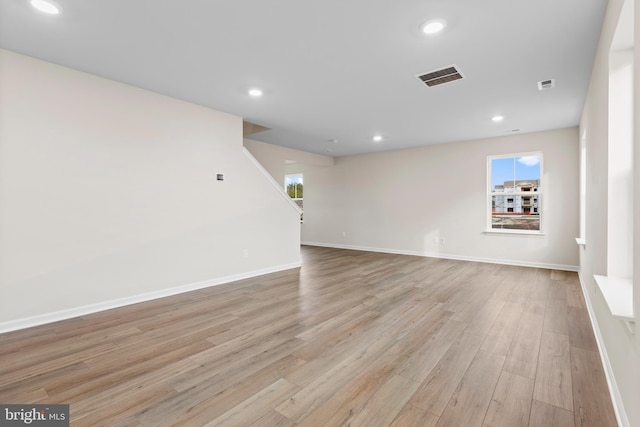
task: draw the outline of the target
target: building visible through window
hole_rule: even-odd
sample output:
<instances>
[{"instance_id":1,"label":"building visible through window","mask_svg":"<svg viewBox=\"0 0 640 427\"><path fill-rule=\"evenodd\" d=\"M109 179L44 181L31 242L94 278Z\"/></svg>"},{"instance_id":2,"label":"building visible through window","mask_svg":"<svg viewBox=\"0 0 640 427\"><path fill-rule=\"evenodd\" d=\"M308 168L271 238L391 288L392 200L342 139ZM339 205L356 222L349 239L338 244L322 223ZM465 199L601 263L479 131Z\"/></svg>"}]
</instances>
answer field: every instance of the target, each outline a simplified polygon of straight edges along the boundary
<instances>
[{"instance_id":1,"label":"building visible through window","mask_svg":"<svg viewBox=\"0 0 640 427\"><path fill-rule=\"evenodd\" d=\"M488 158L489 182L489 189L488 196L491 201L491 208L488 215L488 229L496 231L503 230L517 230L539 232L541 228L541 211L542 187L541 183L542 169L542 153L528 153L523 155L493 156Z\"/></svg>"}]
</instances>

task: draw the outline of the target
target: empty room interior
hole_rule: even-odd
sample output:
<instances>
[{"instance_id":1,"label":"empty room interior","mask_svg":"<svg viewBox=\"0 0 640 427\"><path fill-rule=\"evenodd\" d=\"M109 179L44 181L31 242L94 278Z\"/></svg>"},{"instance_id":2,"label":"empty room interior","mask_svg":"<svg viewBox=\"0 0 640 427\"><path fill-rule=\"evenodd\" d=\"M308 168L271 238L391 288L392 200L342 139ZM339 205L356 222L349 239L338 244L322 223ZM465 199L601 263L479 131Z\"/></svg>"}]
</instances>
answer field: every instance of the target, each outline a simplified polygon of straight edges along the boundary
<instances>
[{"instance_id":1,"label":"empty room interior","mask_svg":"<svg viewBox=\"0 0 640 427\"><path fill-rule=\"evenodd\" d=\"M43 425L37 417L60 416L71 426L479 426L640 426L640 278L640 160L640 49L640 0L550 1L473 0L331 1L316 3L290 0L158 1L3 0L0 4L0 425Z\"/></svg>"}]
</instances>

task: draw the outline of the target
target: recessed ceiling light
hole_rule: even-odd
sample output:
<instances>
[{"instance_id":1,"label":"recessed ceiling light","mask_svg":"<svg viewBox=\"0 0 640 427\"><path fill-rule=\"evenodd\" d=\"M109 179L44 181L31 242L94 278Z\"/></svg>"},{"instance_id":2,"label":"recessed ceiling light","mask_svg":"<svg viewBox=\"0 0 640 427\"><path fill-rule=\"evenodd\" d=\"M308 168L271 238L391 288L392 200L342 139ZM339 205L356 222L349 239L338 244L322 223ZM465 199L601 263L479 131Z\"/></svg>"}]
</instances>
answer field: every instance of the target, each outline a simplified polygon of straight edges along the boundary
<instances>
[{"instance_id":1,"label":"recessed ceiling light","mask_svg":"<svg viewBox=\"0 0 640 427\"><path fill-rule=\"evenodd\" d=\"M248 92L250 96L255 97L260 97L263 95L263 91L261 89L255 88L251 88Z\"/></svg>"},{"instance_id":2,"label":"recessed ceiling light","mask_svg":"<svg viewBox=\"0 0 640 427\"><path fill-rule=\"evenodd\" d=\"M421 26L421 29L424 34L433 35L431 34L436 34L442 31L446 26L446 21L437 19L439 20L432 20L428 21Z\"/></svg>"},{"instance_id":3,"label":"recessed ceiling light","mask_svg":"<svg viewBox=\"0 0 640 427\"><path fill-rule=\"evenodd\" d=\"M333 138L335 139L330 139L329 142L334 143L338 143L339 141L340 140Z\"/></svg>"},{"instance_id":4,"label":"recessed ceiling light","mask_svg":"<svg viewBox=\"0 0 640 427\"><path fill-rule=\"evenodd\" d=\"M497 115L491 118L493 119L490 119L494 122L500 122L504 120L504 116Z\"/></svg>"},{"instance_id":5,"label":"recessed ceiling light","mask_svg":"<svg viewBox=\"0 0 640 427\"><path fill-rule=\"evenodd\" d=\"M60 13L61 9L58 5L50 1L46 0L30 0L31 6L40 11L47 14L56 15Z\"/></svg>"},{"instance_id":6,"label":"recessed ceiling light","mask_svg":"<svg viewBox=\"0 0 640 427\"><path fill-rule=\"evenodd\" d=\"M381 142L383 138L382 137L381 135L376 135L373 137L373 141L376 142Z\"/></svg>"}]
</instances>

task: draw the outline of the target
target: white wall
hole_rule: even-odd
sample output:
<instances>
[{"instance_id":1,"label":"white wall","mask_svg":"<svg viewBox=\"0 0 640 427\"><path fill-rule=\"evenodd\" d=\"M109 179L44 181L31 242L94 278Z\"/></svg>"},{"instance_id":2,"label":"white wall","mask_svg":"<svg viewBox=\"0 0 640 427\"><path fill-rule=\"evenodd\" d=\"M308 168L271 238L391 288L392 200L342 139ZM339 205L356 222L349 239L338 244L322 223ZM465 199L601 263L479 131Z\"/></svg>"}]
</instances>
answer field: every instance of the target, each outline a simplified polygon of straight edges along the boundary
<instances>
[{"instance_id":1,"label":"white wall","mask_svg":"<svg viewBox=\"0 0 640 427\"><path fill-rule=\"evenodd\" d=\"M304 160L296 163L304 174L305 196L305 219L302 228L303 243L471 259L494 260L526 265L548 265L563 268L577 268L578 252L574 239L578 234L578 130L573 128L553 131L363 155L336 158L334 166L305 164ZM484 233L486 226L486 168L487 156L541 150L544 155L544 236L489 235ZM279 148L264 143L260 152L251 150L258 159L280 165L282 158L277 162ZM445 245L434 244L434 238L445 237Z\"/></svg>"},{"instance_id":2,"label":"white wall","mask_svg":"<svg viewBox=\"0 0 640 427\"><path fill-rule=\"evenodd\" d=\"M608 245L607 274L611 276L631 278L632 274L633 234L629 232L629 225L633 223L633 77L633 49L626 49L621 51L611 51L609 55L609 75L608 168L608 221Z\"/></svg>"},{"instance_id":3,"label":"white wall","mask_svg":"<svg viewBox=\"0 0 640 427\"><path fill-rule=\"evenodd\" d=\"M305 152L248 139L244 139L244 145L281 186L284 186L284 180L285 174L294 173L303 173L305 167L313 166L320 167L330 167L334 165L334 157Z\"/></svg>"},{"instance_id":4,"label":"white wall","mask_svg":"<svg viewBox=\"0 0 640 427\"><path fill-rule=\"evenodd\" d=\"M124 298L161 293L178 286L248 275L300 265L298 214L244 155L242 141L243 119L6 51L0 53L0 330L27 325L58 311L73 310ZM216 173L224 173L225 181L216 181Z\"/></svg>"},{"instance_id":5,"label":"white wall","mask_svg":"<svg viewBox=\"0 0 640 427\"><path fill-rule=\"evenodd\" d=\"M597 288L593 275L607 275L608 216L607 212L608 190L607 178L608 174L609 102L609 51L622 6L623 0L610 0L605 18L580 127L582 133L586 135L587 172L586 177L586 245L580 252L581 277L596 325L596 333L600 336L604 351L610 363L607 367L617 386L613 393L622 403L623 418L625 413L631 426L640 426L640 330L633 336L621 320L612 317L605 302ZM634 302L636 318L640 312L640 281L637 276L640 271L640 235L638 231L637 221L640 216L640 161L639 150L635 149L634 204L634 217L636 224L634 238ZM635 144L636 149L640 128L640 96L639 83L640 57L636 41L635 62L634 116ZM635 39L639 40L640 7L635 7Z\"/></svg>"},{"instance_id":6,"label":"white wall","mask_svg":"<svg viewBox=\"0 0 640 427\"><path fill-rule=\"evenodd\" d=\"M401 252L431 254L464 258L505 261L524 264L577 265L577 250L573 240L578 231L577 129L566 129L558 131L539 133L340 158L331 172L320 169L305 173L306 208L303 241L365 247ZM487 156L530 151L542 151L544 155L544 236L525 236L485 234L487 217L486 180ZM445 238L444 245L435 243L434 238Z\"/></svg>"},{"instance_id":7,"label":"white wall","mask_svg":"<svg viewBox=\"0 0 640 427\"><path fill-rule=\"evenodd\" d=\"M631 386L631 391L627 398L633 399L632 395L640 396L640 275L640 220L636 220L640 215L640 150L639 146L640 136L640 6L638 0L635 0L634 9L634 38L635 42L634 51L634 99L633 103L634 115L634 203L634 217L633 244L634 248L633 265L634 276L633 279L633 300L634 314L636 318L636 327L635 342L633 342L633 338L628 336L625 341L631 341L634 347L634 351L628 364L635 365L634 380L635 389ZM634 418L637 424L640 424L640 409L636 403L635 407Z\"/></svg>"}]
</instances>

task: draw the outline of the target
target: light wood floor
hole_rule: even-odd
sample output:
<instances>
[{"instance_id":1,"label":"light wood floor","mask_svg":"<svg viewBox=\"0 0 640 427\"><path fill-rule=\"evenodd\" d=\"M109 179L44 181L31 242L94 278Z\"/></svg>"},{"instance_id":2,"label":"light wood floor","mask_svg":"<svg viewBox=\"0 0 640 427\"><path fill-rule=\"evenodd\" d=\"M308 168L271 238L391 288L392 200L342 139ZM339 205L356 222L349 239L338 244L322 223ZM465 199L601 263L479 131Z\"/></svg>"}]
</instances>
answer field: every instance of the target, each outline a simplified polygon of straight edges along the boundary
<instances>
[{"instance_id":1,"label":"light wood floor","mask_svg":"<svg viewBox=\"0 0 640 427\"><path fill-rule=\"evenodd\" d=\"M72 426L313 426L550 426L616 426L600 359L576 273L549 270L321 248L302 247L304 267L17 332L0 335L0 403L70 403Z\"/></svg>"}]
</instances>

